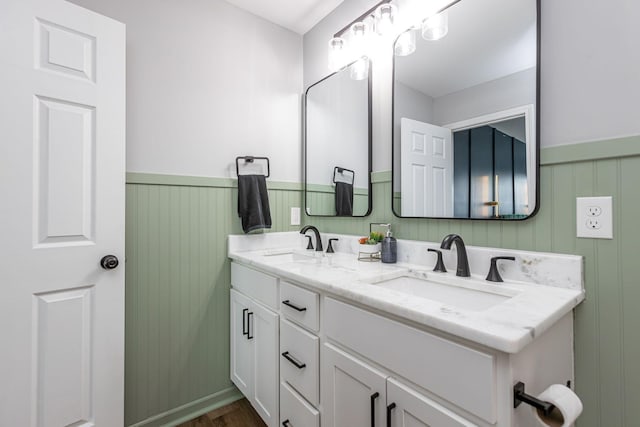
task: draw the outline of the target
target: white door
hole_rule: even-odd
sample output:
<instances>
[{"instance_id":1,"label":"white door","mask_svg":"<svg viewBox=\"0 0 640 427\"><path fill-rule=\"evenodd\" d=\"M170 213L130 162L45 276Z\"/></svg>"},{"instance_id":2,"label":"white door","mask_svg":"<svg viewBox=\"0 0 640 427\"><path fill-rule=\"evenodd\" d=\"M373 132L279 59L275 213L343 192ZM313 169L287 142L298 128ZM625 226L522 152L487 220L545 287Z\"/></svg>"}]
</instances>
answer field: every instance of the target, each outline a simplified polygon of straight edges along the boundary
<instances>
[{"instance_id":1,"label":"white door","mask_svg":"<svg viewBox=\"0 0 640 427\"><path fill-rule=\"evenodd\" d=\"M321 386L323 407L322 422L323 427L335 427L368 426L372 425L381 426L385 425L386 420L385 415L386 387L385 383L386 375L361 361L329 344L325 344L323 348L321 376Z\"/></svg>"},{"instance_id":2,"label":"white door","mask_svg":"<svg viewBox=\"0 0 640 427\"><path fill-rule=\"evenodd\" d=\"M393 427L476 427L476 425L468 421L416 391L396 381L392 378L387 379L387 414L390 418L390 422L386 425Z\"/></svg>"},{"instance_id":3,"label":"white door","mask_svg":"<svg viewBox=\"0 0 640 427\"><path fill-rule=\"evenodd\" d=\"M2 294L0 301L0 426L118 426L123 424L124 318L124 240L125 32L122 24L60 0L3 0L0 4L0 187L0 287ZM121 260L118 268L102 269L99 260L109 253Z\"/></svg>"},{"instance_id":4,"label":"white door","mask_svg":"<svg viewBox=\"0 0 640 427\"><path fill-rule=\"evenodd\" d=\"M249 322L250 318L249 313L252 303L247 297L231 288L230 295L230 314L231 312L230 345L231 379L238 388L245 396L250 397L253 386L253 343L249 338Z\"/></svg>"},{"instance_id":5,"label":"white door","mask_svg":"<svg viewBox=\"0 0 640 427\"><path fill-rule=\"evenodd\" d=\"M453 160L452 133L450 129L437 126L401 117L401 216L418 217L426 216L435 217L448 217L453 215Z\"/></svg>"},{"instance_id":6,"label":"white door","mask_svg":"<svg viewBox=\"0 0 640 427\"><path fill-rule=\"evenodd\" d=\"M279 404L279 359L278 355L279 345L278 339L279 333L279 318L277 314L254 302L251 309L249 319L250 336L254 341L254 388L252 398L252 402L256 410L268 426L277 426L279 418L278 414Z\"/></svg>"}]
</instances>

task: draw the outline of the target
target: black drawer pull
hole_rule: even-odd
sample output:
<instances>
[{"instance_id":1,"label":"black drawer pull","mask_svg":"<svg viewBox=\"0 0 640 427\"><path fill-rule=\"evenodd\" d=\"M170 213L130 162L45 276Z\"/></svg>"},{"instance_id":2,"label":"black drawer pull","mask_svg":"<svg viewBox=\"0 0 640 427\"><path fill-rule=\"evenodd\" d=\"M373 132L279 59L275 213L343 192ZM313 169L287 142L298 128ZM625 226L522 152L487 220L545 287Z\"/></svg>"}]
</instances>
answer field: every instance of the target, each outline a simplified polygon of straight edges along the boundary
<instances>
[{"instance_id":1,"label":"black drawer pull","mask_svg":"<svg viewBox=\"0 0 640 427\"><path fill-rule=\"evenodd\" d=\"M292 426L292 425L288 419L284 421L283 420L282 424L284 427L288 427Z\"/></svg>"},{"instance_id":2,"label":"black drawer pull","mask_svg":"<svg viewBox=\"0 0 640 427\"><path fill-rule=\"evenodd\" d=\"M243 325L242 329L243 331L243 335L248 335L248 331L246 321L246 313L248 312L248 308L244 308L242 314L242 321Z\"/></svg>"},{"instance_id":3,"label":"black drawer pull","mask_svg":"<svg viewBox=\"0 0 640 427\"><path fill-rule=\"evenodd\" d=\"M299 307L289 301L291 300L289 300L282 301L282 305L283 304L294 309L295 310L301 312L305 311L308 309L305 307Z\"/></svg>"},{"instance_id":4,"label":"black drawer pull","mask_svg":"<svg viewBox=\"0 0 640 427\"><path fill-rule=\"evenodd\" d=\"M396 408L396 404L395 403L391 403L391 404L387 406L386 414L387 418L387 427L391 427L392 426L392 422L391 414L393 409Z\"/></svg>"},{"instance_id":5,"label":"black drawer pull","mask_svg":"<svg viewBox=\"0 0 640 427\"><path fill-rule=\"evenodd\" d=\"M254 312L248 312L247 315L247 339L251 340L255 337L252 335L251 334L251 324L250 317L253 317Z\"/></svg>"},{"instance_id":6,"label":"black drawer pull","mask_svg":"<svg viewBox=\"0 0 640 427\"><path fill-rule=\"evenodd\" d=\"M379 392L375 392L370 396L371 412L371 427L375 427L375 401L379 396Z\"/></svg>"},{"instance_id":7,"label":"black drawer pull","mask_svg":"<svg viewBox=\"0 0 640 427\"><path fill-rule=\"evenodd\" d=\"M306 367L306 364L300 362L291 356L287 350L286 352L282 353L282 356L299 369L302 369Z\"/></svg>"}]
</instances>

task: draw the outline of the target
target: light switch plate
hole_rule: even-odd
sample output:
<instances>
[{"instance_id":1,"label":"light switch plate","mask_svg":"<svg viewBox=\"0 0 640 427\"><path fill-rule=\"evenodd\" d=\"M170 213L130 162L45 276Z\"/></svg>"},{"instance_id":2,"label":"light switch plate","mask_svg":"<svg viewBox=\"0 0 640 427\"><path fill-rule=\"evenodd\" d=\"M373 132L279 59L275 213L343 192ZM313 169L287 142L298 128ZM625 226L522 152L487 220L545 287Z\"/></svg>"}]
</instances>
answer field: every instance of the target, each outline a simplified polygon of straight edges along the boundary
<instances>
[{"instance_id":1,"label":"light switch plate","mask_svg":"<svg viewBox=\"0 0 640 427\"><path fill-rule=\"evenodd\" d=\"M301 220L300 209L299 207L291 207L290 221L290 225L300 225Z\"/></svg>"},{"instance_id":2,"label":"light switch plate","mask_svg":"<svg viewBox=\"0 0 640 427\"><path fill-rule=\"evenodd\" d=\"M576 198L576 235L580 238L590 238L613 239L612 208L612 197L608 196L606 197L580 197Z\"/></svg>"}]
</instances>

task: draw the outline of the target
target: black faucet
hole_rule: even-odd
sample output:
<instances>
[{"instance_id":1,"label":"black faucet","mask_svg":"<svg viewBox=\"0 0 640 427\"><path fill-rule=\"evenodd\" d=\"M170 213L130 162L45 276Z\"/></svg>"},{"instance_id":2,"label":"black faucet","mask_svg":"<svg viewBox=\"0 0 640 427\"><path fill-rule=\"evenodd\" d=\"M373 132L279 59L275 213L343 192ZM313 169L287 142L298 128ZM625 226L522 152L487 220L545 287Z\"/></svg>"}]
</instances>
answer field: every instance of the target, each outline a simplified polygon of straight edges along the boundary
<instances>
[{"instance_id":1,"label":"black faucet","mask_svg":"<svg viewBox=\"0 0 640 427\"><path fill-rule=\"evenodd\" d=\"M470 272L466 250L464 243L462 239L459 235L455 234L450 234L445 236L441 244L441 249L450 250L452 243L455 243L457 251L457 268L456 275L462 277L470 277Z\"/></svg>"},{"instance_id":2,"label":"black faucet","mask_svg":"<svg viewBox=\"0 0 640 427\"><path fill-rule=\"evenodd\" d=\"M313 231L315 235L316 241L315 251L319 251L322 252L323 250L322 242L320 234L317 228L311 225L306 225L301 229L300 234L305 234L308 230L312 230Z\"/></svg>"}]
</instances>

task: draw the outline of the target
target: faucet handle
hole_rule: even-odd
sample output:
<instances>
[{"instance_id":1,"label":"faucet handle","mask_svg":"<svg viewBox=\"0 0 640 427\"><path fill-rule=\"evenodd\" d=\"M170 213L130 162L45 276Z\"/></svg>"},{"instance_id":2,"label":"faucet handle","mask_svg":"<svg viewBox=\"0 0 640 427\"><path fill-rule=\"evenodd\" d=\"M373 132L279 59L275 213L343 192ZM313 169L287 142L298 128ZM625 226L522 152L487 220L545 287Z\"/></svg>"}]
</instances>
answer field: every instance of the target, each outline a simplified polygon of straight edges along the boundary
<instances>
[{"instance_id":1,"label":"faucet handle","mask_svg":"<svg viewBox=\"0 0 640 427\"><path fill-rule=\"evenodd\" d=\"M334 250L332 244L333 241L337 241L340 239L336 238L330 238L328 241L328 246L326 252L327 253L334 253Z\"/></svg>"},{"instance_id":2,"label":"faucet handle","mask_svg":"<svg viewBox=\"0 0 640 427\"><path fill-rule=\"evenodd\" d=\"M306 248L307 250L311 249L312 251L314 248L312 242L312 237L308 235L304 235L308 240L307 246Z\"/></svg>"},{"instance_id":3,"label":"faucet handle","mask_svg":"<svg viewBox=\"0 0 640 427\"><path fill-rule=\"evenodd\" d=\"M515 261L515 257L511 256L500 256L491 258L491 263L489 272L486 278L487 281L498 282L504 282L498 271L497 266L497 260L506 260Z\"/></svg>"},{"instance_id":4,"label":"faucet handle","mask_svg":"<svg viewBox=\"0 0 640 427\"><path fill-rule=\"evenodd\" d=\"M442 272L447 272L447 271L443 262L442 253L443 252L437 249L429 248L428 249L429 252L435 252L437 255L437 261L433 271Z\"/></svg>"}]
</instances>

